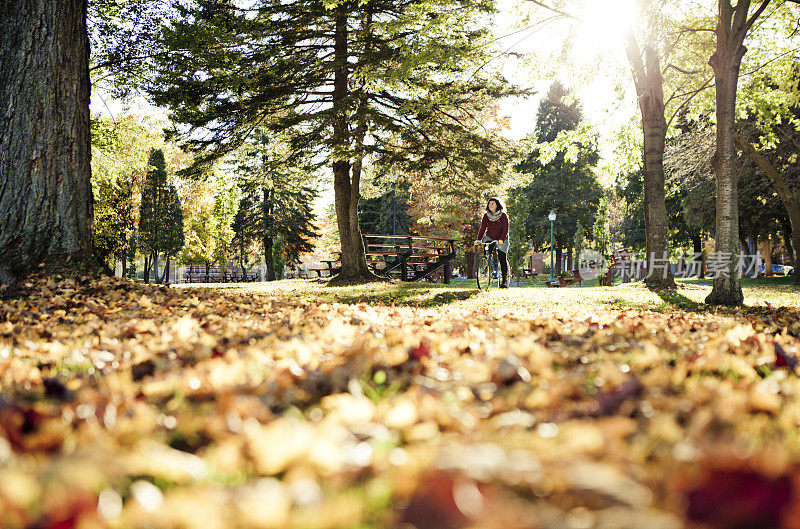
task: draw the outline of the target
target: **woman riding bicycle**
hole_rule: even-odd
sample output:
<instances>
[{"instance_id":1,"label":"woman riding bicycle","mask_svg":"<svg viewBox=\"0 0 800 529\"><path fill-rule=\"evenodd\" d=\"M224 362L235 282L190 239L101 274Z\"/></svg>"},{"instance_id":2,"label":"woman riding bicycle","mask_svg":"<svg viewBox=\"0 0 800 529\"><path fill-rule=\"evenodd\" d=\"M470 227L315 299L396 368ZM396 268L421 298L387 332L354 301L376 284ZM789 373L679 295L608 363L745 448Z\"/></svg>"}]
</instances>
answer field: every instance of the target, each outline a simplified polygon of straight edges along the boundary
<instances>
[{"instance_id":1,"label":"woman riding bicycle","mask_svg":"<svg viewBox=\"0 0 800 529\"><path fill-rule=\"evenodd\" d=\"M509 219L505 211L505 207L501 200L497 197L493 197L488 200L486 211L483 216L480 228L475 245L493 241L497 243L498 257L500 265L502 280L499 288L508 288L508 266L507 253L509 249L509 243L508 239L509 229Z\"/></svg>"}]
</instances>

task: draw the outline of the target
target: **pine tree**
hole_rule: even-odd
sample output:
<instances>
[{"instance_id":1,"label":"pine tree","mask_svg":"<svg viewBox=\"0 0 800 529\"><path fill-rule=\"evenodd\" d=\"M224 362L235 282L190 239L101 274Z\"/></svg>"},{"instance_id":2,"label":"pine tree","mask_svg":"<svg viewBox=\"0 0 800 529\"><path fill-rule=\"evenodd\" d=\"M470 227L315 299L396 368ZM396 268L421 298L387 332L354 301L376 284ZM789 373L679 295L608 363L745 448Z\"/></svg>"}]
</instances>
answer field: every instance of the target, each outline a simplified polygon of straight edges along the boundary
<instances>
[{"instance_id":1,"label":"pine tree","mask_svg":"<svg viewBox=\"0 0 800 529\"><path fill-rule=\"evenodd\" d=\"M313 204L317 195L314 176L308 166L295 164L289 148L280 135L268 133L262 130L250 137L236 156L238 184L243 194L233 221L234 241L239 255L255 241L261 242L267 271L267 281L274 281L280 274L275 263L297 263L300 254L313 250L313 241L318 235L314 220ZM275 244L280 238L281 244L280 249Z\"/></svg>"},{"instance_id":2,"label":"pine tree","mask_svg":"<svg viewBox=\"0 0 800 529\"><path fill-rule=\"evenodd\" d=\"M317 159L333 168L336 211L343 261L341 278L348 280L374 278L366 263L357 218L362 166L368 155L409 169L446 161L455 170L466 165L493 167L502 156L500 140L485 135L474 115L498 97L515 92L480 67L490 55L487 26L480 21L492 13L494 0L377 0L359 1L257 0L240 9L231 2L199 0L190 7L178 7L180 14L165 31L165 45L179 51L163 61L158 82L151 87L156 103L169 107L187 145L199 153L198 166L212 162L239 147L255 126L268 126L272 131L293 132L292 153L297 158ZM190 134L200 129L206 134Z\"/></svg>"},{"instance_id":3,"label":"pine tree","mask_svg":"<svg viewBox=\"0 0 800 529\"><path fill-rule=\"evenodd\" d=\"M392 183L387 191L378 196L370 198L362 198L359 205L359 225L363 233L399 235L410 234L412 222L409 212L409 185L404 183Z\"/></svg>"},{"instance_id":4,"label":"pine tree","mask_svg":"<svg viewBox=\"0 0 800 529\"><path fill-rule=\"evenodd\" d=\"M144 182L140 207L138 233L138 243L139 249L145 257L144 274L145 282L149 283L151 267L157 266L157 260L159 228L158 219L163 213L163 199L165 192L167 174L163 151L155 149L150 152L148 163L149 169Z\"/></svg>"},{"instance_id":5,"label":"pine tree","mask_svg":"<svg viewBox=\"0 0 800 529\"><path fill-rule=\"evenodd\" d=\"M174 185L169 184L166 190L162 237L160 239L160 249L165 254L166 263L163 282L168 282L170 264L171 258L177 256L185 245L184 226L184 218L179 196Z\"/></svg>"},{"instance_id":6,"label":"pine tree","mask_svg":"<svg viewBox=\"0 0 800 529\"><path fill-rule=\"evenodd\" d=\"M550 160L536 147L515 167L519 172L529 175L530 181L527 185L509 190L515 211L525 211L517 220L524 223L526 236L535 248L550 247L550 226L548 215L552 209L557 215L554 227L556 263L556 273L560 272L562 250L571 248L579 221L584 226L594 225L602 192L594 168L600 157L595 143L580 142L570 147L576 150L576 157L567 157L567 148L560 150ZM554 83L547 97L539 106L535 133L538 143L554 142L560 133L575 130L581 121L581 110L578 102L567 103L568 92L558 83Z\"/></svg>"},{"instance_id":7,"label":"pine tree","mask_svg":"<svg viewBox=\"0 0 800 529\"><path fill-rule=\"evenodd\" d=\"M184 246L185 242L183 231L183 215L178 194L174 186L167 182L167 174L163 151L155 148L151 153L148 164L151 168L146 175L140 207L138 243L140 250L145 256L145 282L149 282L151 268L155 272L157 281L162 282L168 275L170 258L176 256ZM165 271L161 278L157 276L159 254L164 254L166 261Z\"/></svg>"}]
</instances>

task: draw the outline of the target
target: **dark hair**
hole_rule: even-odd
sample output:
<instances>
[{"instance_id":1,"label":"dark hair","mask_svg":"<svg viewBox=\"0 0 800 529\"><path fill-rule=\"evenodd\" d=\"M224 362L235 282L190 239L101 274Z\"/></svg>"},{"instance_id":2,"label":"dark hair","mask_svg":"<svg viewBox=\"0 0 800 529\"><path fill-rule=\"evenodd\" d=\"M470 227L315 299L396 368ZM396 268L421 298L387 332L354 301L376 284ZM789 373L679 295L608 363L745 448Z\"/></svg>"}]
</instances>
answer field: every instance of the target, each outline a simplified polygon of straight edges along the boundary
<instances>
[{"instance_id":1,"label":"dark hair","mask_svg":"<svg viewBox=\"0 0 800 529\"><path fill-rule=\"evenodd\" d=\"M493 201L496 203L497 207L497 211L503 211L505 210L505 206L503 202L500 198L496 197L492 197L487 201L486 212L490 211L489 208L489 204Z\"/></svg>"}]
</instances>

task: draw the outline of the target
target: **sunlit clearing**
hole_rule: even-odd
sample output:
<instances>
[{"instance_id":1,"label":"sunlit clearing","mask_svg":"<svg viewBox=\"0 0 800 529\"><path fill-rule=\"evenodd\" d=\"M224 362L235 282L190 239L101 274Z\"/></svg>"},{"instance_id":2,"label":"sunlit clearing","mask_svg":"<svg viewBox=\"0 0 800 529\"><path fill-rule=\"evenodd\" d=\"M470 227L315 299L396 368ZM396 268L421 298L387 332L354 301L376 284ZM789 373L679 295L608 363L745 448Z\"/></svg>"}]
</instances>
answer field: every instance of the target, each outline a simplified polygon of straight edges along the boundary
<instances>
[{"instance_id":1,"label":"sunlit clearing","mask_svg":"<svg viewBox=\"0 0 800 529\"><path fill-rule=\"evenodd\" d=\"M624 50L624 42L626 35L632 28L634 23L639 15L639 9L635 0L590 0L584 2L580 14L580 25L575 38L572 51L578 60L589 61L606 52L618 52Z\"/></svg>"}]
</instances>

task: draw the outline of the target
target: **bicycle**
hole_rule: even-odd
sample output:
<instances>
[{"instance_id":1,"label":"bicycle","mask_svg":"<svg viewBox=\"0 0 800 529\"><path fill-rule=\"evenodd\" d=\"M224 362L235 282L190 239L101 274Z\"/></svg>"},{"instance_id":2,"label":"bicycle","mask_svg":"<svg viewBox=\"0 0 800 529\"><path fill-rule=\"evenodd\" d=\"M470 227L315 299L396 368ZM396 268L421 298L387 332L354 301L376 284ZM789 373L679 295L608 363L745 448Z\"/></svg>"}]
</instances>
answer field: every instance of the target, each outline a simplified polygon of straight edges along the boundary
<instances>
[{"instance_id":1,"label":"bicycle","mask_svg":"<svg viewBox=\"0 0 800 529\"><path fill-rule=\"evenodd\" d=\"M499 262L497 254L497 245L496 241L482 242L483 248L483 254L475 253L475 271L477 283L479 290L488 290L491 286L493 282L499 287Z\"/></svg>"}]
</instances>

